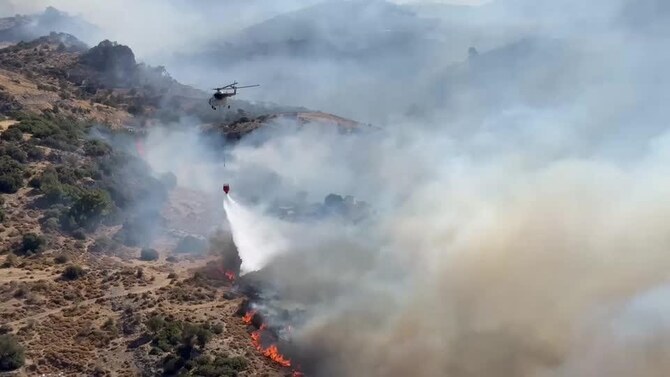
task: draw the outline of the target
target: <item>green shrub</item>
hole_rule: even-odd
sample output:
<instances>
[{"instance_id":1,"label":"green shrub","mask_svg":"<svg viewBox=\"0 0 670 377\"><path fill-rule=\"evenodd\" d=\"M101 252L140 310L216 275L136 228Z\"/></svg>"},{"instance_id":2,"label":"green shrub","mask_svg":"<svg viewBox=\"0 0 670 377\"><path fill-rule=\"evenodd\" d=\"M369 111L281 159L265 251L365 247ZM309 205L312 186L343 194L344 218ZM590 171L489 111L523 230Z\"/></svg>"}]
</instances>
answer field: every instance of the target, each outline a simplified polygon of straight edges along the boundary
<instances>
[{"instance_id":1,"label":"green shrub","mask_svg":"<svg viewBox=\"0 0 670 377\"><path fill-rule=\"evenodd\" d=\"M21 114L17 117L19 120L18 128L23 132L32 134L34 138L41 144L54 148L69 151L74 151L80 144L83 137L85 128L84 125L76 120L54 115L47 115Z\"/></svg>"},{"instance_id":2,"label":"green shrub","mask_svg":"<svg viewBox=\"0 0 670 377\"><path fill-rule=\"evenodd\" d=\"M83 189L76 186L77 179L69 180L67 173L62 176L72 184L63 184L60 178L61 174L57 169L49 168L42 173L42 175L31 180L29 184L34 187L37 187L44 195L44 199L46 203L51 205L59 203L67 203L72 199L80 196Z\"/></svg>"},{"instance_id":3,"label":"green shrub","mask_svg":"<svg viewBox=\"0 0 670 377\"><path fill-rule=\"evenodd\" d=\"M13 126L11 127L10 127L1 134L1 138L4 140L9 141L21 141L23 137L23 133L20 129L19 127Z\"/></svg>"},{"instance_id":4,"label":"green shrub","mask_svg":"<svg viewBox=\"0 0 670 377\"><path fill-rule=\"evenodd\" d=\"M45 231L50 231L52 232L58 230L60 227L60 221L56 218L49 218L43 221L42 228Z\"/></svg>"},{"instance_id":5,"label":"green shrub","mask_svg":"<svg viewBox=\"0 0 670 377\"><path fill-rule=\"evenodd\" d=\"M184 323L182 331L182 344L184 345L191 346L195 344L202 348L211 340L212 336L212 332L208 329L201 325L196 325L188 323Z\"/></svg>"},{"instance_id":6,"label":"green shrub","mask_svg":"<svg viewBox=\"0 0 670 377\"><path fill-rule=\"evenodd\" d=\"M68 262L69 260L69 258L65 255L64 254L60 254L54 258L54 262L58 264L63 264Z\"/></svg>"},{"instance_id":7,"label":"green shrub","mask_svg":"<svg viewBox=\"0 0 670 377\"><path fill-rule=\"evenodd\" d=\"M219 334L223 333L224 329L223 325L218 323L212 326L212 330L215 334L219 335Z\"/></svg>"},{"instance_id":8,"label":"green shrub","mask_svg":"<svg viewBox=\"0 0 670 377\"><path fill-rule=\"evenodd\" d=\"M65 268L65 269L62 274L62 277L67 280L76 280L84 276L86 272L85 271L81 266L75 265L70 265Z\"/></svg>"},{"instance_id":9,"label":"green shrub","mask_svg":"<svg viewBox=\"0 0 670 377\"><path fill-rule=\"evenodd\" d=\"M39 161L43 159L44 159L45 155L44 151L40 148L30 143L23 143L22 146L23 151L26 152L28 159L32 161Z\"/></svg>"},{"instance_id":10,"label":"green shrub","mask_svg":"<svg viewBox=\"0 0 670 377\"><path fill-rule=\"evenodd\" d=\"M19 250L22 255L30 255L35 254L41 252L46 244L46 240L41 236L34 233L30 233L23 235L21 245Z\"/></svg>"},{"instance_id":11,"label":"green shrub","mask_svg":"<svg viewBox=\"0 0 670 377\"><path fill-rule=\"evenodd\" d=\"M17 369L23 366L25 361L24 349L13 335L9 334L0 335L0 371L9 371Z\"/></svg>"},{"instance_id":12,"label":"green shrub","mask_svg":"<svg viewBox=\"0 0 670 377\"><path fill-rule=\"evenodd\" d=\"M167 355L163 361L162 369L164 375L176 375L179 370L183 367L185 363L183 359L178 356L174 355Z\"/></svg>"},{"instance_id":13,"label":"green shrub","mask_svg":"<svg viewBox=\"0 0 670 377\"><path fill-rule=\"evenodd\" d=\"M159 254L155 249L145 248L143 250L142 248L140 255L140 259L144 261L153 261L158 260L159 256Z\"/></svg>"},{"instance_id":14,"label":"green shrub","mask_svg":"<svg viewBox=\"0 0 670 377\"><path fill-rule=\"evenodd\" d=\"M86 228L86 229L95 230L105 216L110 213L112 206L111 200L107 192L99 189L85 190L75 201L67 213L62 225L67 229Z\"/></svg>"},{"instance_id":15,"label":"green shrub","mask_svg":"<svg viewBox=\"0 0 670 377\"><path fill-rule=\"evenodd\" d=\"M20 163L24 163L28 160L28 156L26 152L16 145L6 143L0 147L0 155L7 156Z\"/></svg>"},{"instance_id":16,"label":"green shrub","mask_svg":"<svg viewBox=\"0 0 670 377\"><path fill-rule=\"evenodd\" d=\"M206 326L180 321L168 320L158 315L154 315L148 319L145 323L147 329L152 338L152 344L163 351L166 352L173 350L180 346L185 346L192 347L196 345L202 348L210 341L213 335L210 329Z\"/></svg>"},{"instance_id":17,"label":"green shrub","mask_svg":"<svg viewBox=\"0 0 670 377\"><path fill-rule=\"evenodd\" d=\"M97 157L107 155L111 153L112 149L109 145L104 142L100 140L89 140L84 143L84 150L85 154L89 156L93 156Z\"/></svg>"},{"instance_id":18,"label":"green shrub","mask_svg":"<svg viewBox=\"0 0 670 377\"><path fill-rule=\"evenodd\" d=\"M248 366L248 362L243 357L234 357L218 356L214 359L208 356L201 356L195 360L193 369L192 370L192 375L204 377L236 377L241 372L245 370Z\"/></svg>"},{"instance_id":19,"label":"green shrub","mask_svg":"<svg viewBox=\"0 0 670 377\"><path fill-rule=\"evenodd\" d=\"M155 315L149 318L148 318L145 324L150 333L154 335L158 334L158 333L164 326L166 322L165 322L164 318L158 315Z\"/></svg>"},{"instance_id":20,"label":"green shrub","mask_svg":"<svg viewBox=\"0 0 670 377\"><path fill-rule=\"evenodd\" d=\"M103 330L114 335L118 335L118 327L113 318L108 318L103 324L101 328Z\"/></svg>"},{"instance_id":21,"label":"green shrub","mask_svg":"<svg viewBox=\"0 0 670 377\"><path fill-rule=\"evenodd\" d=\"M23 185L23 181L24 167L18 162L8 156L0 156L0 193L14 193L20 189Z\"/></svg>"},{"instance_id":22,"label":"green shrub","mask_svg":"<svg viewBox=\"0 0 670 377\"><path fill-rule=\"evenodd\" d=\"M83 169L76 168L71 166L64 165L60 165L55 168L56 174L59 182L70 185L75 185L83 178L87 177L87 172Z\"/></svg>"}]
</instances>

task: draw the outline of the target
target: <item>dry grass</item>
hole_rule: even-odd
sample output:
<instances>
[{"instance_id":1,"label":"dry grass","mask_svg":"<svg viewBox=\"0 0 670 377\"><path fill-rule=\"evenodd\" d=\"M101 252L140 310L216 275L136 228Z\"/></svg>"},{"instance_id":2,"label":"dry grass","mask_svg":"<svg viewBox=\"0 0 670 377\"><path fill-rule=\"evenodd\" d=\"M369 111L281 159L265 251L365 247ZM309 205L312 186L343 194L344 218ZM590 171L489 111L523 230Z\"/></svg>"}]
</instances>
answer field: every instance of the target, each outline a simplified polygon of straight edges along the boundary
<instances>
[{"instance_id":1,"label":"dry grass","mask_svg":"<svg viewBox=\"0 0 670 377\"><path fill-rule=\"evenodd\" d=\"M144 319L158 311L183 321L221 325L224 331L215 335L205 351L210 354L226 353L232 356L245 356L251 367L243 375L283 376L285 372L258 353L252 345L245 325L234 315L240 300L226 300L227 287L211 287L192 279L194 271L212 260L211 256L185 258L176 262L166 262L165 258L176 241L174 235L167 234L153 246L162 254L160 261L148 263L137 260L138 249L120 247L107 255L91 254L87 250L96 237L113 235L119 227L102 227L83 241L75 240L57 232L43 234L40 223L44 213L34 205L37 198L30 188L24 188L12 195L3 195L6 219L0 226L0 251L11 250L24 234L31 232L47 236L47 246L43 253L30 257L10 257L0 254L0 265L13 258L10 268L0 268L0 324L17 335L26 349L26 366L19 372L19 376L48 375L89 376L136 376L142 371L155 369L159 356L150 355L150 344L136 346L144 331ZM1 59L13 59L22 63L18 69L0 68L0 92L10 96L28 111L39 112L58 108L61 113L117 127L125 124L133 117L123 110L78 98L77 89L71 83L44 73L53 69L57 70L72 64L77 56L67 53L56 54L54 45L18 51L11 58L4 55ZM176 195L166 211L174 228L189 231L184 225L207 216L208 203L191 199L201 197L201 193L191 193L187 201ZM62 270L69 264L81 265L87 272L82 278L72 281L61 280ZM35 176L51 165L48 160L28 163L27 168ZM0 124L0 133L13 124L12 120L2 120ZM66 255L69 262L59 264L53 260L60 255ZM46 154L61 153L43 147ZM211 222L214 218L205 218L203 222Z\"/></svg>"}]
</instances>

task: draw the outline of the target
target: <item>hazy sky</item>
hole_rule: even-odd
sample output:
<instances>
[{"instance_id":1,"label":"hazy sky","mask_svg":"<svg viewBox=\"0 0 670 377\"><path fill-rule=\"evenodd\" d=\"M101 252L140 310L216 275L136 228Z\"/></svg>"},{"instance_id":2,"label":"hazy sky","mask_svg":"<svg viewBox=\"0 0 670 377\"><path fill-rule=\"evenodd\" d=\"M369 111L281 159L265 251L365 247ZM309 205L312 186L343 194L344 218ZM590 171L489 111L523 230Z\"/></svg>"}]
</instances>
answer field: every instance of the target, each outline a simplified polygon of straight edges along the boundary
<instances>
[{"instance_id":1,"label":"hazy sky","mask_svg":"<svg viewBox=\"0 0 670 377\"><path fill-rule=\"evenodd\" d=\"M131 46L141 60L162 52L166 46L155 41L168 38L172 46L193 46L194 40L211 40L211 35L224 36L263 20L279 14L322 2L324 0L284 0L280 2L272 0L257 0L201 1L197 7L191 2L180 0L161 1L153 0L120 0L112 1L64 0L5 0L0 3L0 16L37 12L48 6L53 6L72 15L81 15L88 21L102 28L108 38ZM488 0L438 0L432 1L410 0L390 0L396 3L403 4L424 2L429 3L478 4ZM135 10L132 15L128 12L129 8Z\"/></svg>"}]
</instances>

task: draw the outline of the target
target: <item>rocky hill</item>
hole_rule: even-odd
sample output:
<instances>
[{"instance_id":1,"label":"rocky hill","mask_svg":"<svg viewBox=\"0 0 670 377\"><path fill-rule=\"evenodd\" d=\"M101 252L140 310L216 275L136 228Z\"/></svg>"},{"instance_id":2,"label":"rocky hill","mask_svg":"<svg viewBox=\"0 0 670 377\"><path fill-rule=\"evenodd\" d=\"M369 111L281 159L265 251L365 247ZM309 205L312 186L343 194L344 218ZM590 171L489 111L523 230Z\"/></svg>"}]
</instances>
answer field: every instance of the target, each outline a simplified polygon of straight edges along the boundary
<instances>
[{"instance_id":1,"label":"rocky hill","mask_svg":"<svg viewBox=\"0 0 670 377\"><path fill-rule=\"evenodd\" d=\"M0 49L0 291L0 370L13 370L20 375L62 374L88 376L174 375L221 376L254 375L280 376L293 370L265 356L263 348L249 336L256 329L236 314L245 297L236 291L240 262L229 232L224 227L213 233L198 236L177 226L206 215L198 210L210 204L200 195L175 186L175 176L154 174L128 139L141 138L141 134L127 132L187 116L200 121L222 137L241 136L279 116L293 117L304 123L328 123L344 129L355 127L357 123L329 115L235 101L237 110L225 115L211 111L206 102L208 94L178 83L161 67L150 67L136 61L132 49L106 40L91 49L69 34L53 33L39 38Z\"/></svg>"},{"instance_id":2,"label":"rocky hill","mask_svg":"<svg viewBox=\"0 0 670 377\"><path fill-rule=\"evenodd\" d=\"M78 17L72 16L60 11L53 7L47 7L42 13L31 15L18 15L11 17L0 18L0 44L15 43L22 41L29 41L52 32L62 32L94 39L100 35L100 31L97 27Z\"/></svg>"}]
</instances>

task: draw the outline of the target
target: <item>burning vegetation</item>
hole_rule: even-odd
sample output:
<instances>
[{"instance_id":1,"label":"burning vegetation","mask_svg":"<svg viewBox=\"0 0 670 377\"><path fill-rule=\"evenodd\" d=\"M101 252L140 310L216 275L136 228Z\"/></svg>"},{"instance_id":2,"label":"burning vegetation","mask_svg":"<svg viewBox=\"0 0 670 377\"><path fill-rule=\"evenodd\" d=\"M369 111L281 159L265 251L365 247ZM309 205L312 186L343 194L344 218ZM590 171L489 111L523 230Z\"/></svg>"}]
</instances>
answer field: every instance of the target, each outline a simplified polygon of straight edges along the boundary
<instances>
[{"instance_id":1,"label":"burning vegetation","mask_svg":"<svg viewBox=\"0 0 670 377\"><path fill-rule=\"evenodd\" d=\"M264 323L258 330L254 331L251 335L252 342L255 348L260 351L263 355L267 357L273 361L285 367L291 367L291 361L286 358L280 353L276 344L272 344L267 347L263 347L262 342L263 331L267 329L267 327Z\"/></svg>"},{"instance_id":2,"label":"burning vegetation","mask_svg":"<svg viewBox=\"0 0 670 377\"><path fill-rule=\"evenodd\" d=\"M295 366L291 359L281 352L279 348L279 344L281 340L278 336L276 331L268 325L260 312L255 309L251 309L251 305L249 301L245 300L238 310L238 314L242 316L242 322L253 329L250 334L250 336L253 346L263 355L275 363L283 367L290 368ZM294 377L303 376L302 372L293 369L292 374Z\"/></svg>"}]
</instances>

